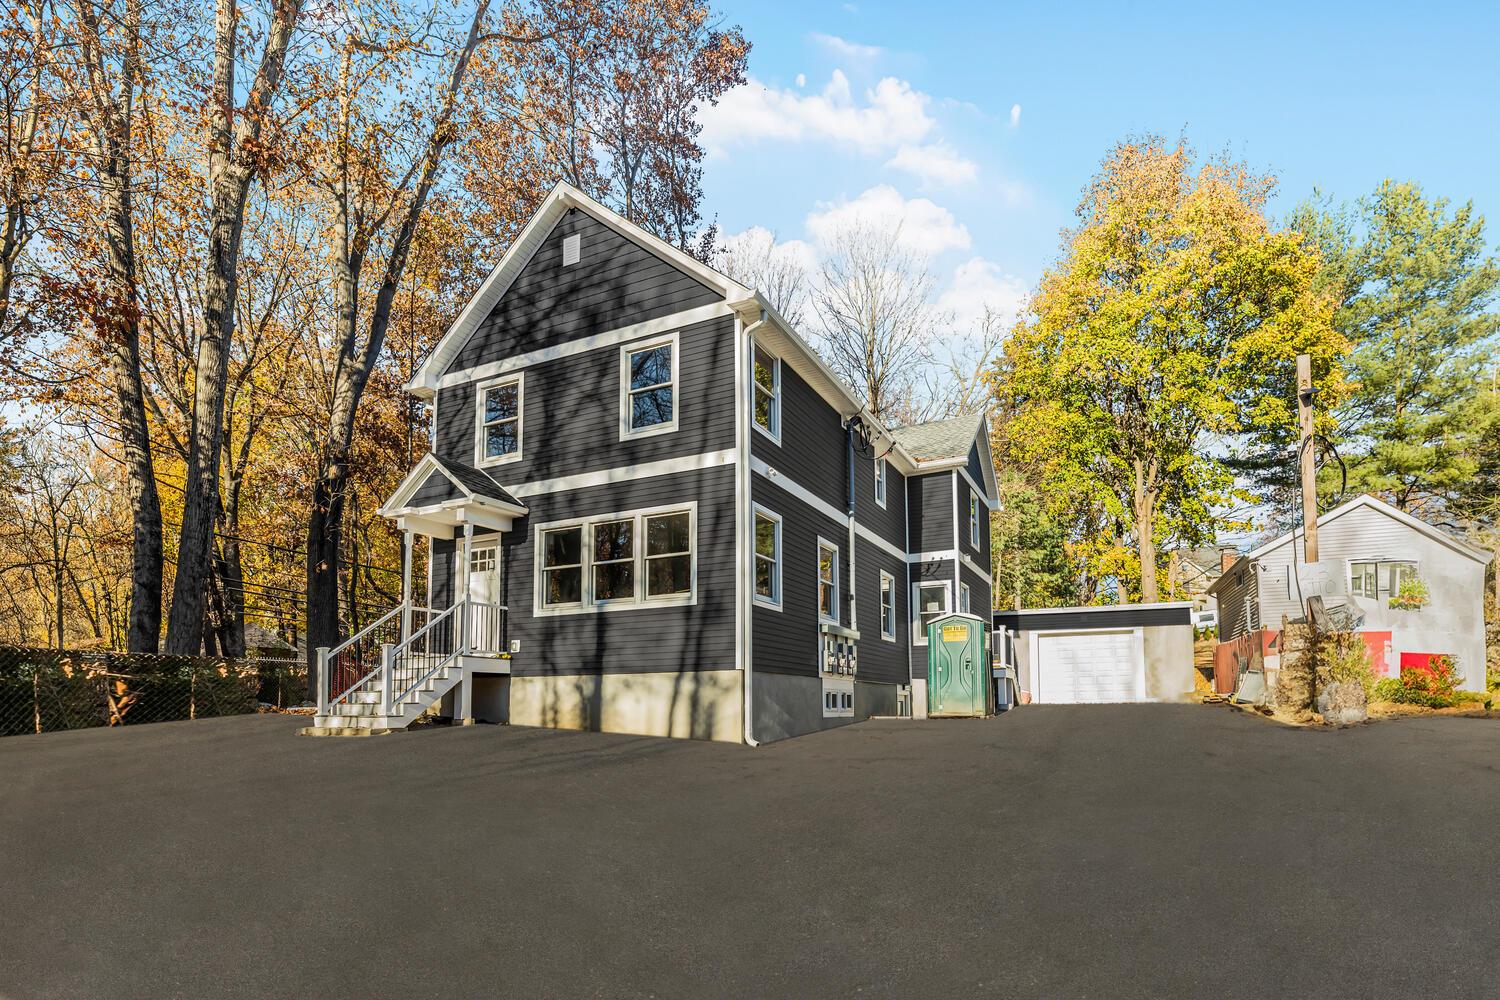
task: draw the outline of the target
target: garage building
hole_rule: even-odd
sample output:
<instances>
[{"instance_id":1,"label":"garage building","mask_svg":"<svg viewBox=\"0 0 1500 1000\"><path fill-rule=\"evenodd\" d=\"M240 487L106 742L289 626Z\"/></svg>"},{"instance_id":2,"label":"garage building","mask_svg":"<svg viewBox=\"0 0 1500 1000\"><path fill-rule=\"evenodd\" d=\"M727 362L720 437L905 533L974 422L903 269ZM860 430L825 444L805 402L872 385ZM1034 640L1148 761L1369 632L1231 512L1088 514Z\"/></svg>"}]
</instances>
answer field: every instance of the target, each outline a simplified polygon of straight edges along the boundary
<instances>
[{"instance_id":1,"label":"garage building","mask_svg":"<svg viewBox=\"0 0 1500 1000\"><path fill-rule=\"evenodd\" d=\"M997 636L994 647L1011 650L1021 696L1039 704L1188 701L1194 691L1193 638L1190 602L1151 604L996 611L992 616Z\"/></svg>"}]
</instances>

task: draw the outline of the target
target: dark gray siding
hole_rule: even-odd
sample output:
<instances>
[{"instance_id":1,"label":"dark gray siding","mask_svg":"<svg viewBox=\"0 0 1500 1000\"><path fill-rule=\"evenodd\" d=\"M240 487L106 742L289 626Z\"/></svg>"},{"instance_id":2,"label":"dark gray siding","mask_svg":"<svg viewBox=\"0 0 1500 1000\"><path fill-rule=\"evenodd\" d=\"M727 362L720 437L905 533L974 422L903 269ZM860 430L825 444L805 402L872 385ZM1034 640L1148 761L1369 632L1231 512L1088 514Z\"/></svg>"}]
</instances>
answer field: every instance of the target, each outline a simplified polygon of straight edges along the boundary
<instances>
[{"instance_id":1,"label":"dark gray siding","mask_svg":"<svg viewBox=\"0 0 1500 1000\"><path fill-rule=\"evenodd\" d=\"M955 503L952 484L955 477L950 471L921 475L907 479L910 552L944 551L953 549Z\"/></svg>"},{"instance_id":2,"label":"dark gray siding","mask_svg":"<svg viewBox=\"0 0 1500 1000\"><path fill-rule=\"evenodd\" d=\"M887 462L887 503L883 509L875 501L875 465L873 449L867 447L862 451L856 450L855 466L857 519L863 525L898 547L904 550L906 545L906 480L891 463Z\"/></svg>"},{"instance_id":3,"label":"dark gray siding","mask_svg":"<svg viewBox=\"0 0 1500 1000\"><path fill-rule=\"evenodd\" d=\"M787 363L781 365L782 420L782 446L758 431L751 432L751 453L841 512L847 510L846 473L846 442L840 416Z\"/></svg>"},{"instance_id":4,"label":"dark gray siding","mask_svg":"<svg viewBox=\"0 0 1500 1000\"><path fill-rule=\"evenodd\" d=\"M416 507L446 502L459 497L461 493L448 477L439 472L433 472L423 484L412 496L408 506Z\"/></svg>"},{"instance_id":5,"label":"dark gray siding","mask_svg":"<svg viewBox=\"0 0 1500 1000\"><path fill-rule=\"evenodd\" d=\"M677 268L583 212L575 210L562 217L494 309L471 336L447 371L456 371L717 301L720 296ZM580 262L567 268L561 267L563 238L574 233L581 235Z\"/></svg>"},{"instance_id":6,"label":"dark gray siding","mask_svg":"<svg viewBox=\"0 0 1500 1000\"><path fill-rule=\"evenodd\" d=\"M820 536L840 548L840 623L848 625L848 563L847 524L825 516L763 477L753 474L752 495L754 501L782 517L782 611L754 604L752 614L752 654L755 670L818 676L819 620L817 608L817 540Z\"/></svg>"},{"instance_id":7,"label":"dark gray siding","mask_svg":"<svg viewBox=\"0 0 1500 1000\"><path fill-rule=\"evenodd\" d=\"M914 592L918 583L930 581L946 582L949 586L949 611L956 610L958 597L954 562L947 559L910 564L909 592ZM915 630L910 634L911 676L926 679L928 646L915 644L921 638L920 629L913 626Z\"/></svg>"},{"instance_id":8,"label":"dark gray siding","mask_svg":"<svg viewBox=\"0 0 1500 1000\"><path fill-rule=\"evenodd\" d=\"M982 495L976 493L963 477L958 477L958 496L956 510L959 529L959 548L982 565L988 565L990 544L990 511ZM979 531L980 544L976 546L971 543L969 515L969 503L971 497L978 497Z\"/></svg>"},{"instance_id":9,"label":"dark gray siding","mask_svg":"<svg viewBox=\"0 0 1500 1000\"><path fill-rule=\"evenodd\" d=\"M620 441L620 345L615 345L536 365L524 370L521 460L486 469L505 485L734 447L734 320L724 317L679 330L678 431ZM437 415L437 454L468 464L475 464L476 386L477 382L441 390Z\"/></svg>"},{"instance_id":10,"label":"dark gray siding","mask_svg":"<svg viewBox=\"0 0 1500 1000\"><path fill-rule=\"evenodd\" d=\"M978 441L969 452L966 468L969 475L977 485L985 488L985 478L983 468L983 460L979 450Z\"/></svg>"},{"instance_id":11,"label":"dark gray siding","mask_svg":"<svg viewBox=\"0 0 1500 1000\"><path fill-rule=\"evenodd\" d=\"M909 636L909 600L905 562L864 539L857 538L856 597L860 635L857 676L859 680L904 684L910 679ZM894 576L894 641L887 641L881 636L880 574L882 570Z\"/></svg>"},{"instance_id":12,"label":"dark gray siding","mask_svg":"<svg viewBox=\"0 0 1500 1000\"><path fill-rule=\"evenodd\" d=\"M992 607L992 582L990 578L972 569L968 564L963 563L960 570L960 582L967 584L971 589L971 613L982 618L989 618ZM955 596L955 610L958 604Z\"/></svg>"},{"instance_id":13,"label":"dark gray siding","mask_svg":"<svg viewBox=\"0 0 1500 1000\"><path fill-rule=\"evenodd\" d=\"M734 467L720 467L525 499L531 513L503 537L504 594L511 611L510 638L521 640L521 651L513 657L512 670L517 675L733 669L734 665L735 539ZM697 604L685 607L618 610L587 614L533 617L535 524L690 501L697 501L696 567L697 571Z\"/></svg>"}]
</instances>

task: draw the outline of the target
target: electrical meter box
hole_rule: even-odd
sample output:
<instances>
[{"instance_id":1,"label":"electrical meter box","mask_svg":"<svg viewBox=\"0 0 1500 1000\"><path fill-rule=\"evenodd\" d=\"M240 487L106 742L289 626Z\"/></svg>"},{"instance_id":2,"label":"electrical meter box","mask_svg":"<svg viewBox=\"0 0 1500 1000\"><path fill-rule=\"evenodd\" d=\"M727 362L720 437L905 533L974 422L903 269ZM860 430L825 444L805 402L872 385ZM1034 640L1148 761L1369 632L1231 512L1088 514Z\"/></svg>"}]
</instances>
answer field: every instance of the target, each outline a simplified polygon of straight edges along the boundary
<instances>
[{"instance_id":1,"label":"electrical meter box","mask_svg":"<svg viewBox=\"0 0 1500 1000\"><path fill-rule=\"evenodd\" d=\"M942 616L928 624L928 717L983 717L988 714L992 701L989 694L990 676L986 622L977 616L960 613Z\"/></svg>"}]
</instances>

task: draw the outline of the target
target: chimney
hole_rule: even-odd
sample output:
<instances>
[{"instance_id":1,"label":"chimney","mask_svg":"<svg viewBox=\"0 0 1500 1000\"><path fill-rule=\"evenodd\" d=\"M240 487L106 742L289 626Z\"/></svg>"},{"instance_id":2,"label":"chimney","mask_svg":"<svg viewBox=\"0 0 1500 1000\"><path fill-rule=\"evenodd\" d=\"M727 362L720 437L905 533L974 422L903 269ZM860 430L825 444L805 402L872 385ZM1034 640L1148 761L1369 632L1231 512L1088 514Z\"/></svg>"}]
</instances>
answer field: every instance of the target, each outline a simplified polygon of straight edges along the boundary
<instances>
[{"instance_id":1,"label":"chimney","mask_svg":"<svg viewBox=\"0 0 1500 1000\"><path fill-rule=\"evenodd\" d=\"M1220 548L1220 574L1227 572L1239 558L1238 550L1232 547L1225 546Z\"/></svg>"}]
</instances>

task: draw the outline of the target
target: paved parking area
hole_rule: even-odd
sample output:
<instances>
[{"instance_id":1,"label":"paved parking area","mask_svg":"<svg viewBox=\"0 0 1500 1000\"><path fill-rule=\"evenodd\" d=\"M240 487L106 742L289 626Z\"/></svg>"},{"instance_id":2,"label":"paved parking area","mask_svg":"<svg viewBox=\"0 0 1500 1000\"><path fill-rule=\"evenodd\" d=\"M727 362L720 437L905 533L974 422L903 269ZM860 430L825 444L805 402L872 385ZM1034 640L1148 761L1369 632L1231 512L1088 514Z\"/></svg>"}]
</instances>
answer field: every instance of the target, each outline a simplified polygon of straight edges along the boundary
<instances>
[{"instance_id":1,"label":"paved parking area","mask_svg":"<svg viewBox=\"0 0 1500 1000\"><path fill-rule=\"evenodd\" d=\"M927 996L1086 997L1495 997L1500 908L1494 882L1500 819L1500 724L1462 718L1396 722L1341 732L1292 731L1217 707L1028 707L990 721L877 722L761 748L496 727L427 731L371 740L294 739L300 719L248 717L0 740L0 997L771 997Z\"/></svg>"}]
</instances>

